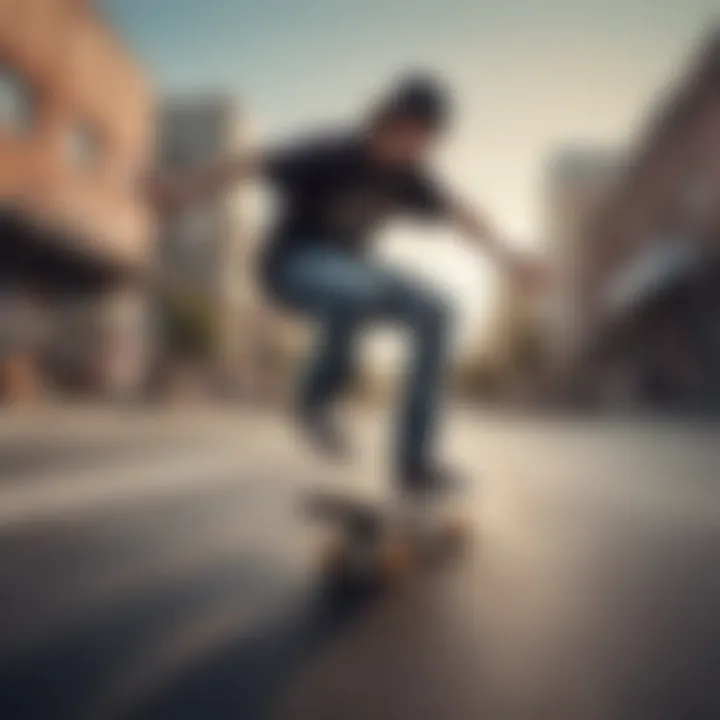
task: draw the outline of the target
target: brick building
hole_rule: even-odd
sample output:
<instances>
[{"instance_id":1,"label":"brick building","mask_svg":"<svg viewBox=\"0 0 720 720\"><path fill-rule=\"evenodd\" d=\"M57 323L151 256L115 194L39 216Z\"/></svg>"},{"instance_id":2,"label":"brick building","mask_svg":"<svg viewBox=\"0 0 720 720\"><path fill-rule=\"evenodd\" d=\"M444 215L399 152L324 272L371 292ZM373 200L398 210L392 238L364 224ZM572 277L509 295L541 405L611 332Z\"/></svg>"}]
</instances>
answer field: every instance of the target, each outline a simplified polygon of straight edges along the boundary
<instances>
[{"instance_id":1,"label":"brick building","mask_svg":"<svg viewBox=\"0 0 720 720\"><path fill-rule=\"evenodd\" d=\"M632 156L628 172L599 210L588 220L585 251L579 273L577 305L583 319L583 341L579 347L576 379L582 390L596 396L638 404L686 407L720 406L720 282L720 29L700 50L688 71L670 88L649 120Z\"/></svg>"},{"instance_id":2,"label":"brick building","mask_svg":"<svg viewBox=\"0 0 720 720\"><path fill-rule=\"evenodd\" d=\"M7 332L3 340L5 364L20 346L26 360L43 362L58 375L92 385L112 383L118 374L127 373L138 338L127 320L140 305L132 280L144 271L151 255L152 218L139 192L139 181L146 169L153 143L153 94L147 78L100 11L88 0L0 0L0 258L1 316L9 317L19 305L32 305L45 330L41 348Z\"/></svg>"}]
</instances>

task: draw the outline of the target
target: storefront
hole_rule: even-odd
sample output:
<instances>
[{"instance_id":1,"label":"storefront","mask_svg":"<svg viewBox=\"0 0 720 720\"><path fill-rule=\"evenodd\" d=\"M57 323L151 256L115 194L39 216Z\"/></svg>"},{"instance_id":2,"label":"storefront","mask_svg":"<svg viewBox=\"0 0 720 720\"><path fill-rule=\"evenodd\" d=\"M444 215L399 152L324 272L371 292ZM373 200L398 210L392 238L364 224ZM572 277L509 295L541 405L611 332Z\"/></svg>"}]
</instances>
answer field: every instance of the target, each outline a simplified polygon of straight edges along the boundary
<instances>
[{"instance_id":1,"label":"storefront","mask_svg":"<svg viewBox=\"0 0 720 720\"><path fill-rule=\"evenodd\" d=\"M689 242L672 245L658 245L644 253L615 277L606 290L593 347L589 349L588 378L596 402L609 406L698 413L720 413L720 256L700 250Z\"/></svg>"}]
</instances>

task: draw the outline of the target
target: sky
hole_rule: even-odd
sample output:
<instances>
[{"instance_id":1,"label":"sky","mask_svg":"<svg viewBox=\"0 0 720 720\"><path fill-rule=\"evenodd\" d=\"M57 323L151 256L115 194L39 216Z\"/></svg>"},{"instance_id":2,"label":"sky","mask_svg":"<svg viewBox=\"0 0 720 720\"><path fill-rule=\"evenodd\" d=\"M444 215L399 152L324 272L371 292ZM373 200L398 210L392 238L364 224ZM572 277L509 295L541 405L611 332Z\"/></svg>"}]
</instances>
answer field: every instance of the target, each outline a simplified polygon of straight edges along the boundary
<instances>
[{"instance_id":1,"label":"sky","mask_svg":"<svg viewBox=\"0 0 720 720\"><path fill-rule=\"evenodd\" d=\"M482 207L518 245L541 251L541 179L550 153L579 143L611 148L624 145L641 122L646 108L686 64L690 52L720 17L717 0L399 0L103 0L106 10L163 91L219 90L236 96L265 143L357 117L366 103L404 71L418 69L436 72L448 81L455 98L457 122L436 160L441 177L460 195ZM389 255L436 282L453 288L468 329L487 322L495 283L488 267L464 251L452 234L395 227L384 246ZM428 244L422 236L435 232L437 242Z\"/></svg>"}]
</instances>

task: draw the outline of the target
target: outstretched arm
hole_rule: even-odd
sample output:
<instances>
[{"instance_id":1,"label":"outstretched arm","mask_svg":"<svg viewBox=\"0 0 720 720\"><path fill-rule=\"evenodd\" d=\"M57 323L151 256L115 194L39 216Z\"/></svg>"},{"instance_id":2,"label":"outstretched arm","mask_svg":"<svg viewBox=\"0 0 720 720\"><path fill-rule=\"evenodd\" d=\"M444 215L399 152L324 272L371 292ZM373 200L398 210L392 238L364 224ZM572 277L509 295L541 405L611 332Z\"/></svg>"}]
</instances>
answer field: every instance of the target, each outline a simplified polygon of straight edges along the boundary
<instances>
[{"instance_id":1,"label":"outstretched arm","mask_svg":"<svg viewBox=\"0 0 720 720\"><path fill-rule=\"evenodd\" d=\"M200 168L173 176L152 178L148 183L147 190L151 202L161 214L169 214L181 210L189 205L209 198L228 189L232 185L260 174L263 163L260 153L250 153L222 159Z\"/></svg>"},{"instance_id":2,"label":"outstretched arm","mask_svg":"<svg viewBox=\"0 0 720 720\"><path fill-rule=\"evenodd\" d=\"M530 289L534 289L544 278L544 273L538 264L515 251L501 234L482 213L458 201L452 201L450 215L454 222L467 237L493 259L503 271L509 275L510 279Z\"/></svg>"}]
</instances>

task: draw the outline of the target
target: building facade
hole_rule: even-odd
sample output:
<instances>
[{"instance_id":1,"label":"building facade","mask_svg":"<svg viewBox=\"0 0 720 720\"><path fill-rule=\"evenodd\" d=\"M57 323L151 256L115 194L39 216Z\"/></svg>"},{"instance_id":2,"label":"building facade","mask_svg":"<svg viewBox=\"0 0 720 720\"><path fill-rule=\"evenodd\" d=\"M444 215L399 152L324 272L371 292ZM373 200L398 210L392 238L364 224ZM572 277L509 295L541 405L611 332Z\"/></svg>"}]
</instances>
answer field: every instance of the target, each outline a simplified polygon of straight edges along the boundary
<instances>
[{"instance_id":1,"label":"building facade","mask_svg":"<svg viewBox=\"0 0 720 720\"><path fill-rule=\"evenodd\" d=\"M720 407L720 299L718 291L720 248L720 30L704 43L687 73L669 89L651 117L631 157L628 171L594 218L587 232L587 252L579 269L583 308L587 308L585 339L578 353L585 389L594 395L633 404L681 408Z\"/></svg>"},{"instance_id":2,"label":"building facade","mask_svg":"<svg viewBox=\"0 0 720 720\"><path fill-rule=\"evenodd\" d=\"M553 270L553 284L542 315L546 345L546 361L551 382L555 379L560 382L572 372L572 365L582 343L589 310L584 303L582 269L590 264L588 256L592 253L587 236L589 223L609 196L622 174L625 156L620 152L597 147L578 146L563 148L551 157L546 170L543 189L545 214L543 225L544 244L548 260Z\"/></svg>"},{"instance_id":3,"label":"building facade","mask_svg":"<svg viewBox=\"0 0 720 720\"><path fill-rule=\"evenodd\" d=\"M154 127L153 90L145 74L106 19L90 0L0 0L0 265L1 301L10 306L32 303L44 318L43 326L53 330L37 354L52 372L61 365L60 375L71 376L80 384L99 385L112 384L118 353L126 357L126 377L128 364L139 363L140 339L136 328L128 335L108 307L136 305L135 300L122 300L136 294L134 279L146 269L151 256L154 220L143 198L140 183L152 155ZM5 361L18 345L28 345L9 336L3 339ZM73 327L73 335L61 330L65 324Z\"/></svg>"}]
</instances>

